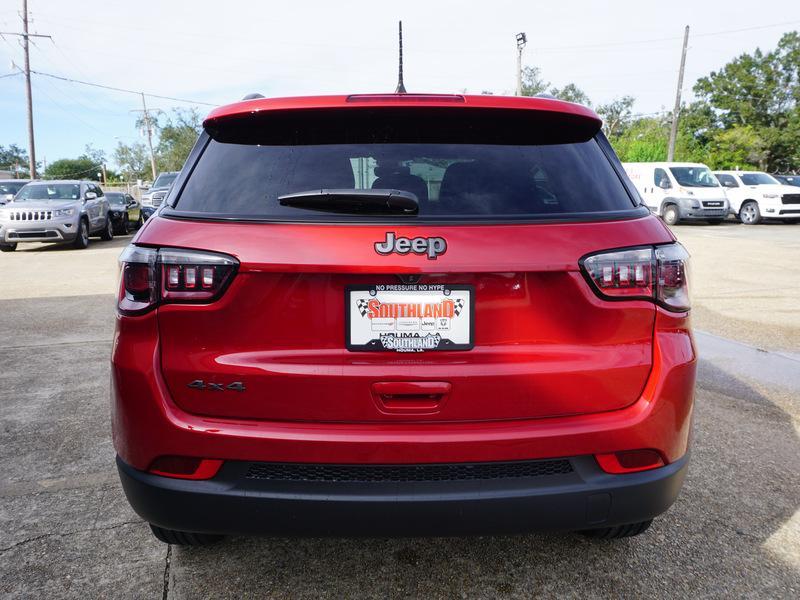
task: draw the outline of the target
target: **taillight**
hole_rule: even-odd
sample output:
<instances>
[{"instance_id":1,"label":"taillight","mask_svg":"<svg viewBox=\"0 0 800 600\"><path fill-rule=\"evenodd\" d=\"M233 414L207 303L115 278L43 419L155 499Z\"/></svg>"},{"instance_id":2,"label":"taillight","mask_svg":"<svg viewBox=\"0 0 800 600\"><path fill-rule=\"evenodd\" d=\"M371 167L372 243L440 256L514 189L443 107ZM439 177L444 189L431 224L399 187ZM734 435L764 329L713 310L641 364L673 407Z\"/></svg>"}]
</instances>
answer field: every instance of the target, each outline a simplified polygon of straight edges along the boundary
<instances>
[{"instance_id":1,"label":"taillight","mask_svg":"<svg viewBox=\"0 0 800 600\"><path fill-rule=\"evenodd\" d=\"M227 255L211 252L173 248L149 248L130 245L120 255L121 277L118 309L124 314L139 314L161 303L174 303L209 302L218 298L233 278L239 263L236 259Z\"/></svg>"},{"instance_id":2,"label":"taillight","mask_svg":"<svg viewBox=\"0 0 800 600\"><path fill-rule=\"evenodd\" d=\"M662 246L624 249L593 254L583 258L580 262L584 274L600 297L611 300L627 300L640 299L653 301L671 311L680 312L689 310L690 306L688 290L688 254L681 244L675 243Z\"/></svg>"}]
</instances>

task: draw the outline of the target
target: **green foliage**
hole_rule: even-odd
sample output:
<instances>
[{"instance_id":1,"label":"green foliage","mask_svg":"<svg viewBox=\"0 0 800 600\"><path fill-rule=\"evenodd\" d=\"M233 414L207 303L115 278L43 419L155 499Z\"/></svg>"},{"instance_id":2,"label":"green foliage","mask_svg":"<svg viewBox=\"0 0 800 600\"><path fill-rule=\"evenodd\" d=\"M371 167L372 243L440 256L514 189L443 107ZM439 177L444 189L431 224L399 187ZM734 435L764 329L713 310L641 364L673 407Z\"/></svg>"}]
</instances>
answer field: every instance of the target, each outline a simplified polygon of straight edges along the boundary
<instances>
[{"instance_id":1,"label":"green foliage","mask_svg":"<svg viewBox=\"0 0 800 600\"><path fill-rule=\"evenodd\" d=\"M100 180L97 174L101 172L102 166L94 162L91 158L85 157L80 157L75 159L60 159L48 164L43 176L44 179L85 179Z\"/></svg>"},{"instance_id":2,"label":"green foliage","mask_svg":"<svg viewBox=\"0 0 800 600\"><path fill-rule=\"evenodd\" d=\"M181 169L192 148L197 140L202 128L202 121L200 115L195 109L185 110L176 109L173 113L160 128L159 135L159 140L156 152L157 156L157 164L160 171L177 171Z\"/></svg>"},{"instance_id":3,"label":"green foliage","mask_svg":"<svg viewBox=\"0 0 800 600\"><path fill-rule=\"evenodd\" d=\"M538 94L546 92L550 85L551 84L541 78L541 72L539 68L531 66L525 66L522 71L522 85L521 96L534 96Z\"/></svg>"},{"instance_id":4,"label":"green foliage","mask_svg":"<svg viewBox=\"0 0 800 600\"><path fill-rule=\"evenodd\" d=\"M729 165L741 164L772 171L800 169L797 150L800 145L800 33L792 32L783 35L775 49L765 53L758 48L751 54L742 54L718 71L714 71L697 81L693 89L703 110L701 119L697 119L690 125L703 128L706 132L702 141L706 146L712 162Z\"/></svg>"},{"instance_id":5,"label":"green foliage","mask_svg":"<svg viewBox=\"0 0 800 600\"><path fill-rule=\"evenodd\" d=\"M140 179L144 180L152 178L149 155L146 146L142 143L125 144L120 141L114 151L114 159L121 169L121 173L127 181L134 181Z\"/></svg>"},{"instance_id":6,"label":"green foliage","mask_svg":"<svg viewBox=\"0 0 800 600\"><path fill-rule=\"evenodd\" d=\"M666 160L669 135L669 121L649 117L639 119L628 126L622 134L611 141L621 161L626 162L643 162L662 161Z\"/></svg>"},{"instance_id":7,"label":"green foliage","mask_svg":"<svg viewBox=\"0 0 800 600\"><path fill-rule=\"evenodd\" d=\"M632 110L635 100L632 96L623 96L608 103L598 106L596 111L603 120L603 128L604 132L609 139L613 139L617 138L623 134L630 123L632 115Z\"/></svg>"},{"instance_id":8,"label":"green foliage","mask_svg":"<svg viewBox=\"0 0 800 600\"><path fill-rule=\"evenodd\" d=\"M587 94L576 85L574 83L570 83L561 88L553 87L549 93L559 99L587 106L591 106L591 102Z\"/></svg>"},{"instance_id":9,"label":"green foliage","mask_svg":"<svg viewBox=\"0 0 800 600\"><path fill-rule=\"evenodd\" d=\"M19 178L24 178L28 176L29 170L29 160L27 151L15 144L11 144L7 147L0 144L0 169L9 171L16 172Z\"/></svg>"}]
</instances>

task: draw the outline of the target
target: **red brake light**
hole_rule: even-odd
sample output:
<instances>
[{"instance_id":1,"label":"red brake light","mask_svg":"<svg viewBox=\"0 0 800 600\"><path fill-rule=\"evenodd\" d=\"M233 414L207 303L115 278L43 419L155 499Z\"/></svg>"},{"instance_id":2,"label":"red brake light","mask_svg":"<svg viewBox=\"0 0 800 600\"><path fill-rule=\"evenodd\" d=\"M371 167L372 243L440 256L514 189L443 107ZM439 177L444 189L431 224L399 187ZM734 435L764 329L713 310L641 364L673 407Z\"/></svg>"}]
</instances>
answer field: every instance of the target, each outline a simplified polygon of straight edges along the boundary
<instances>
[{"instance_id":1,"label":"red brake light","mask_svg":"<svg viewBox=\"0 0 800 600\"><path fill-rule=\"evenodd\" d=\"M581 260L582 270L596 292L602 298L614 300L627 300L640 299L654 301L669 310L679 312L689 310L690 306L688 294L688 253L679 243L662 246L625 249L594 254Z\"/></svg>"},{"instance_id":2,"label":"red brake light","mask_svg":"<svg viewBox=\"0 0 800 600\"><path fill-rule=\"evenodd\" d=\"M222 254L203 251L163 248L159 249L130 246L121 254L122 275L119 298L119 310L124 314L139 314L161 303L178 302L208 302L218 298L232 279L238 266L238 261L232 257Z\"/></svg>"},{"instance_id":3,"label":"red brake light","mask_svg":"<svg viewBox=\"0 0 800 600\"><path fill-rule=\"evenodd\" d=\"M155 459L148 470L150 473L162 476L184 479L200 480L213 478L217 474L224 461L217 459L204 459L192 457L172 456L163 456Z\"/></svg>"},{"instance_id":4,"label":"red brake light","mask_svg":"<svg viewBox=\"0 0 800 600\"><path fill-rule=\"evenodd\" d=\"M665 465L663 458L656 450L646 449L637 449L605 454L597 454L595 457L600 467L606 472L612 474L621 474L637 472L661 467Z\"/></svg>"}]
</instances>

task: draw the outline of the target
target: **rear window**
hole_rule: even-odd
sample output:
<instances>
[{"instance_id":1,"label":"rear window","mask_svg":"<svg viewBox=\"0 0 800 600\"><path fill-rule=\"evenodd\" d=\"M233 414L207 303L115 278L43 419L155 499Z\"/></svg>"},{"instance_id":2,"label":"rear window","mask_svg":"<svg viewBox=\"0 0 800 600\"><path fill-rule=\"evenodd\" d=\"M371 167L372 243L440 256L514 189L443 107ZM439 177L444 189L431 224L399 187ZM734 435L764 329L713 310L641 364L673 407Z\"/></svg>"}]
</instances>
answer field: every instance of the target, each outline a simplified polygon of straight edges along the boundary
<instances>
[{"instance_id":1,"label":"rear window","mask_svg":"<svg viewBox=\"0 0 800 600\"><path fill-rule=\"evenodd\" d=\"M398 135L403 142L394 142L392 132L377 122L375 142L330 143L327 135L322 143L257 143L281 141L266 137L260 140L249 131L246 139L229 136L209 140L180 193L174 208L181 213L203 213L216 216L286 220L364 220L358 214L344 215L280 205L279 196L323 189L352 190L398 190L415 194L419 204L419 214L402 220L510 220L530 218L553 218L611 211L631 211L634 203L596 138L574 140L565 132L568 143L559 143L551 128L540 144L535 131L530 133L531 143L521 143L517 133L512 144L498 143L496 130L490 143L482 143L481 135L470 136L460 132L454 142L426 130L418 144L408 140L408 131ZM469 131L470 123L464 122L464 129Z\"/></svg>"}]
</instances>

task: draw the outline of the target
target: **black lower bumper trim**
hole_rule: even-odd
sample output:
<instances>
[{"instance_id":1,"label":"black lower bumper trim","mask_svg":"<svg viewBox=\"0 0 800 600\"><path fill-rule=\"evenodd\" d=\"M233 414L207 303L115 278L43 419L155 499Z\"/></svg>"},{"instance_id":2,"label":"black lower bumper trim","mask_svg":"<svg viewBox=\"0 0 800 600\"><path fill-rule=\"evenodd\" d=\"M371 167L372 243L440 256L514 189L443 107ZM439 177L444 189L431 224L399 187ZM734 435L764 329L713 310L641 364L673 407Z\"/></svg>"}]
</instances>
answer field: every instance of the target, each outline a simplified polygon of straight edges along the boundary
<instances>
[{"instance_id":1,"label":"black lower bumper trim","mask_svg":"<svg viewBox=\"0 0 800 600\"><path fill-rule=\"evenodd\" d=\"M530 478L421 482L355 482L254 480L246 477L252 462L227 462L213 480L199 481L174 479L140 472L116 458L124 491L133 509L144 519L163 528L202 533L287 535L388 536L447 535L510 533L552 530L580 530L644 521L664 512L676 500L688 466L688 456L660 469L625 475L604 474L591 456L569 458L572 472Z\"/></svg>"}]
</instances>

